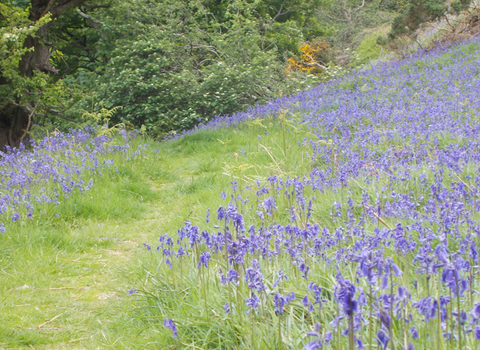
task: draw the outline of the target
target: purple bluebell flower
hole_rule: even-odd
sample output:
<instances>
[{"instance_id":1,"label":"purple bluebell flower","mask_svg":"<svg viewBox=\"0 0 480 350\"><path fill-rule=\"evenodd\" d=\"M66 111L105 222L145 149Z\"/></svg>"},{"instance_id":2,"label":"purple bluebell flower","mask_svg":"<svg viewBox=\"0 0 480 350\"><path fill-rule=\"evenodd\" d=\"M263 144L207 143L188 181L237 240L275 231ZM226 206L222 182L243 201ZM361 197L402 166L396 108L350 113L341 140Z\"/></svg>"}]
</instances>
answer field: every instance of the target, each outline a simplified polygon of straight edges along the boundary
<instances>
[{"instance_id":1,"label":"purple bluebell flower","mask_svg":"<svg viewBox=\"0 0 480 350\"><path fill-rule=\"evenodd\" d=\"M171 329L173 333L173 337L176 338L177 338L178 334L177 333L177 329L172 319L168 319L168 318L164 320L164 327Z\"/></svg>"},{"instance_id":2,"label":"purple bluebell flower","mask_svg":"<svg viewBox=\"0 0 480 350\"><path fill-rule=\"evenodd\" d=\"M172 262L168 257L165 261L165 264L169 266L170 269L172 269L173 265L172 267Z\"/></svg>"},{"instance_id":3,"label":"purple bluebell flower","mask_svg":"<svg viewBox=\"0 0 480 350\"><path fill-rule=\"evenodd\" d=\"M230 307L227 301L223 307L223 308L225 312L225 313L230 314Z\"/></svg>"},{"instance_id":4,"label":"purple bluebell flower","mask_svg":"<svg viewBox=\"0 0 480 350\"><path fill-rule=\"evenodd\" d=\"M305 307L307 307L307 308L311 313L313 310L313 304L309 302L308 295L306 295L302 298L302 302Z\"/></svg>"},{"instance_id":5,"label":"purple bluebell flower","mask_svg":"<svg viewBox=\"0 0 480 350\"><path fill-rule=\"evenodd\" d=\"M361 339L357 337L356 338L355 336L354 341L358 349L364 349L365 347Z\"/></svg>"},{"instance_id":6,"label":"purple bluebell flower","mask_svg":"<svg viewBox=\"0 0 480 350\"><path fill-rule=\"evenodd\" d=\"M358 303L355 299L356 288L350 281L346 280L339 274L337 274L337 280L339 283L336 289L336 298L342 308L343 313L349 317L352 317L358 308Z\"/></svg>"},{"instance_id":7,"label":"purple bluebell flower","mask_svg":"<svg viewBox=\"0 0 480 350\"><path fill-rule=\"evenodd\" d=\"M208 268L208 263L211 258L211 254L207 251L206 251L202 253L200 257L199 262L197 265L197 269L200 269L202 264L207 268Z\"/></svg>"},{"instance_id":8,"label":"purple bluebell flower","mask_svg":"<svg viewBox=\"0 0 480 350\"><path fill-rule=\"evenodd\" d=\"M309 266L302 262L299 266L299 269L302 273L302 277L306 279L308 278L308 275L310 268Z\"/></svg>"},{"instance_id":9,"label":"purple bluebell flower","mask_svg":"<svg viewBox=\"0 0 480 350\"><path fill-rule=\"evenodd\" d=\"M480 303L476 303L474 307L470 313L471 314L473 318L478 319L480 318Z\"/></svg>"},{"instance_id":10,"label":"purple bluebell flower","mask_svg":"<svg viewBox=\"0 0 480 350\"><path fill-rule=\"evenodd\" d=\"M250 298L246 298L245 301L246 305L252 309L257 309L260 301L259 297L257 296L252 292ZM251 311L249 310L246 312L248 313Z\"/></svg>"},{"instance_id":11,"label":"purple bluebell flower","mask_svg":"<svg viewBox=\"0 0 480 350\"><path fill-rule=\"evenodd\" d=\"M226 211L224 207L220 206L217 210L217 219L221 221L226 217Z\"/></svg>"},{"instance_id":12,"label":"purple bluebell flower","mask_svg":"<svg viewBox=\"0 0 480 350\"><path fill-rule=\"evenodd\" d=\"M238 281L239 275L237 271L233 269L230 269L227 273L227 282L230 283L238 284Z\"/></svg>"},{"instance_id":13,"label":"purple bluebell flower","mask_svg":"<svg viewBox=\"0 0 480 350\"><path fill-rule=\"evenodd\" d=\"M378 314L378 316L382 324L388 329L390 329L391 321L392 321L388 313L384 310L380 310L380 311Z\"/></svg>"},{"instance_id":14,"label":"purple bluebell flower","mask_svg":"<svg viewBox=\"0 0 480 350\"><path fill-rule=\"evenodd\" d=\"M327 331L324 336L324 339L325 343L330 344L333 339L333 332L331 331Z\"/></svg>"},{"instance_id":15,"label":"purple bluebell flower","mask_svg":"<svg viewBox=\"0 0 480 350\"><path fill-rule=\"evenodd\" d=\"M313 350L320 349L322 348L322 344L320 339L316 339L318 340L312 340L309 344L305 345L304 349L307 350Z\"/></svg>"},{"instance_id":16,"label":"purple bluebell flower","mask_svg":"<svg viewBox=\"0 0 480 350\"><path fill-rule=\"evenodd\" d=\"M381 330L379 330L377 334L377 342L378 342L380 347L384 350L386 349L390 340L389 336Z\"/></svg>"},{"instance_id":17,"label":"purple bluebell flower","mask_svg":"<svg viewBox=\"0 0 480 350\"><path fill-rule=\"evenodd\" d=\"M310 282L308 288L309 291L312 291L315 297L314 305L315 304L320 304L320 307L323 300L321 298L322 292L322 288L313 282Z\"/></svg>"},{"instance_id":18,"label":"purple bluebell flower","mask_svg":"<svg viewBox=\"0 0 480 350\"><path fill-rule=\"evenodd\" d=\"M424 316L425 321L429 321L428 320L435 317L437 309L438 309L438 301L434 298L430 296L422 299L420 299L416 302L412 303L413 308L416 308L420 314Z\"/></svg>"},{"instance_id":19,"label":"purple bluebell flower","mask_svg":"<svg viewBox=\"0 0 480 350\"><path fill-rule=\"evenodd\" d=\"M284 280L288 280L288 276L284 274L282 270L280 269L278 272L276 280L274 281L273 288L276 288L278 284L282 279Z\"/></svg>"},{"instance_id":20,"label":"purple bluebell flower","mask_svg":"<svg viewBox=\"0 0 480 350\"><path fill-rule=\"evenodd\" d=\"M307 336L311 336L316 337L316 339L311 341L308 345L306 345L304 349L309 350L318 349L322 348L323 345L321 341L320 329L320 325L319 323L315 323L313 329L313 331L309 332L306 333Z\"/></svg>"},{"instance_id":21,"label":"purple bluebell flower","mask_svg":"<svg viewBox=\"0 0 480 350\"><path fill-rule=\"evenodd\" d=\"M275 311L277 313L283 313L284 309L284 306L288 305L291 301L295 300L295 293L293 292L289 292L291 293L288 293L284 296L282 296L278 293L276 293L274 297Z\"/></svg>"},{"instance_id":22,"label":"purple bluebell flower","mask_svg":"<svg viewBox=\"0 0 480 350\"><path fill-rule=\"evenodd\" d=\"M257 260L253 258L252 263L252 267L246 269L245 280L245 281L250 289L255 289L259 292L263 291L265 288L265 286L263 282L263 275L260 269L260 267Z\"/></svg>"},{"instance_id":23,"label":"purple bluebell flower","mask_svg":"<svg viewBox=\"0 0 480 350\"><path fill-rule=\"evenodd\" d=\"M186 255L187 253L183 247L181 245L178 249L176 256L178 259L178 257L182 257Z\"/></svg>"},{"instance_id":24,"label":"purple bluebell flower","mask_svg":"<svg viewBox=\"0 0 480 350\"><path fill-rule=\"evenodd\" d=\"M220 283L221 281L222 285L226 285L227 283L227 281L225 275L224 276L223 272L221 268L219 268L218 272L220 276Z\"/></svg>"},{"instance_id":25,"label":"purple bluebell flower","mask_svg":"<svg viewBox=\"0 0 480 350\"><path fill-rule=\"evenodd\" d=\"M412 327L411 327L409 331L412 336L413 339L417 339L419 338L419 334L416 327L414 326Z\"/></svg>"},{"instance_id":26,"label":"purple bluebell flower","mask_svg":"<svg viewBox=\"0 0 480 350\"><path fill-rule=\"evenodd\" d=\"M475 339L480 340L480 326L478 325L475 327L474 334Z\"/></svg>"}]
</instances>

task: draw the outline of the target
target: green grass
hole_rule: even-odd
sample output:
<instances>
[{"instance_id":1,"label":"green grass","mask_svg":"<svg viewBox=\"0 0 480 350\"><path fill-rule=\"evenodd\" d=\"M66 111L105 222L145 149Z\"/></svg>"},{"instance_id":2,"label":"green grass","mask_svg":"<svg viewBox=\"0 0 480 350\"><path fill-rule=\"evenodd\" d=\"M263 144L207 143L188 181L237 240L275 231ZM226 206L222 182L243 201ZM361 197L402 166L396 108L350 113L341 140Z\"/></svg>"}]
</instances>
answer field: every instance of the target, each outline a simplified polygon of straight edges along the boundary
<instances>
[{"instance_id":1,"label":"green grass","mask_svg":"<svg viewBox=\"0 0 480 350\"><path fill-rule=\"evenodd\" d=\"M254 186L254 178L264 179L275 174L292 177L310 171L316 164L302 155L308 148L295 146L306 135L304 131L286 133L286 148L282 148L284 135L279 120L266 120L269 134L265 135L263 127L246 125L237 130L204 131L173 142L159 144L151 142L144 156L129 162L116 158L114 167L102 170L102 176L94 176L94 188L83 195L73 195L57 207L47 206L31 220L7 226L7 231L2 238L0 266L1 279L0 294L0 346L6 348L63 349L141 349L176 348L180 344L173 339L170 330L163 327L163 315L176 310L176 318L181 320L183 348L189 348L189 344L202 349L245 347L254 336L257 349L271 349L277 341L275 314L263 315L269 322L255 316L236 317L233 321L210 313L211 321L205 322L202 288L196 269L184 270L181 283L177 274L174 281L156 251L146 252L143 242L154 243L161 233L174 233L187 219L198 225L204 222L207 208L216 211L221 190L227 189L234 178L243 189L248 185ZM372 193L385 184L358 182L351 193L327 192L315 202L315 220L322 226L335 227L330 212L333 201L344 201L347 195L359 202L363 188ZM303 338L309 324L299 327L293 320L302 316L288 311L282 321L289 341L293 342ZM211 292L208 306L221 316L223 303L228 296ZM291 262L286 260L273 267L267 279L271 281L276 267L289 271ZM284 290L302 290L305 286L298 285L293 277ZM213 271L207 271L209 283L219 283ZM418 189L411 180L402 184L415 193ZM128 296L129 288L137 288L142 293ZM317 275L317 280L333 278L331 274ZM237 298L244 298L245 291L238 291ZM302 344L289 344L298 348ZM193 264L185 260L185 266Z\"/></svg>"},{"instance_id":2,"label":"green grass","mask_svg":"<svg viewBox=\"0 0 480 350\"><path fill-rule=\"evenodd\" d=\"M293 145L304 138L304 131L286 133L286 145L292 145L283 148L283 135L281 123L272 119L263 123L269 127L269 136L264 133L265 129L252 123L235 130L204 131L176 141L161 143L150 141L144 158L138 156L132 161L126 161L117 155L113 167L101 169L102 175L93 177L94 187L83 195L73 194L59 205L45 205L36 209L33 219L6 225L7 231L2 237L0 264L0 347L48 349L158 348L158 339L169 336L168 330L151 325L156 313L147 314L135 296L127 296L130 288L159 282L147 273L146 265L156 260L145 256L144 242L154 242L161 233L176 231L187 220L198 222L204 221L207 207L216 210L221 190L228 188L233 178L243 184L255 184L253 179L266 177L280 172L289 176L311 169L312 163L300 155L303 149ZM212 329L205 341L215 343L212 337L216 332ZM223 325L219 322L214 326L220 329ZM142 138L133 143L143 143Z\"/></svg>"},{"instance_id":3,"label":"green grass","mask_svg":"<svg viewBox=\"0 0 480 350\"><path fill-rule=\"evenodd\" d=\"M35 210L33 218L6 225L7 231L0 238L0 348L71 349L177 349L182 348L223 349L274 349L278 346L277 324L281 322L284 342L292 348L301 348L308 330L314 322L299 311L300 299L280 318L270 310L247 315L243 300L247 295L241 288L230 291L220 288L215 268L199 273L192 258L185 258L185 268L169 270L154 245L160 235L167 233L174 234L187 220L204 228L206 211L210 209L213 217L221 200L220 191L229 189L233 180L238 182L243 197L255 198L255 179L266 180L269 176L280 175L284 178L307 174L315 167L335 166L307 156L312 153L310 146L301 144L305 137L312 137L302 125L294 126L279 117L248 122L237 129L198 132L175 141L158 143L140 138L133 141L132 149L148 141L145 157L137 156L130 161L115 155L113 167L101 168L102 175L93 175L94 187L83 195L73 194L58 205L43 205ZM349 184L349 190L328 191L317 194L312 222L333 230L338 227L331 213L333 203L353 199L355 213L362 212L361 202L364 191L374 202L376 193L387 197L393 189L418 197L421 193L417 182L411 179L393 185L386 177L370 182L358 179ZM304 296L307 287L288 258L282 258L264 269L266 280L272 281L279 268L292 277L283 287L285 291L295 291ZM333 286L336 272L324 267L312 273L311 280L322 281L324 286ZM287 221L291 204L279 196L277 216L266 221ZM173 315L181 331L181 339L174 341L171 331L163 327L164 317ZM226 317L222 308L225 300L237 299L235 306L239 308L233 318ZM366 79L344 82L344 89L354 89L370 85ZM465 144L466 140L446 135L439 143L438 148L454 143ZM447 64L451 58L447 54L436 62L430 62L419 69L439 64ZM256 214L243 209L248 223L259 223ZM394 145L386 139L374 149L379 153ZM208 310L204 311L204 288L208 289ZM458 177L475 176L473 166ZM368 229L381 228L382 223L366 223ZM398 221L386 218L384 224L393 227ZM226 266L223 261L212 261L214 267ZM152 251L146 252L143 242L152 244ZM324 315L333 315L337 310L325 309ZM426 167L417 172L433 176ZM138 293L128 296L129 288L137 289ZM324 297L333 293L326 287ZM309 320L304 324L297 321L305 318ZM398 141L398 148L403 148L403 141ZM419 281L419 291L426 287ZM464 52L469 53L471 49L467 44ZM350 125L352 132L359 125ZM379 98L389 98L384 92ZM324 132L326 141L331 137Z\"/></svg>"},{"instance_id":4,"label":"green grass","mask_svg":"<svg viewBox=\"0 0 480 350\"><path fill-rule=\"evenodd\" d=\"M153 245L161 234L174 233L188 220L203 227L207 209L211 209L213 217L220 201L220 192L229 188L234 178L244 191L241 196L255 196L255 179L265 179L272 175L280 175L284 178L308 173L316 166L328 166L309 159L304 153L312 153L309 146L298 145L308 133L301 125L294 131L284 133L281 119L268 119L261 122L266 129L254 121L233 130L203 131L175 141L160 143L150 141L144 157L138 156L129 162L117 156L113 167L101 169L102 175L93 177L95 187L83 195L75 194L57 206L46 205L36 211L33 219L7 225L0 248L0 348L66 349L155 349L197 348L204 349L229 348L248 349L252 343L259 349L273 349L278 342L277 328L278 318L272 311L259 315L246 315L246 310L239 310L234 318L225 317L222 306L230 298L241 300L246 297L246 290L236 290L230 295L219 287L215 269L205 270L210 313L204 311L203 283L197 269L187 269L193 262L185 258L185 269L171 274ZM363 190L373 197L380 187L389 185L388 179L367 183L359 179L348 193L330 190L318 196L314 204L313 222L333 230L337 227L330 212L335 201L344 202L348 195L355 203L355 210L363 210L360 205ZM281 319L284 341L294 348L302 348L301 341L313 323L301 324L295 321L308 316L296 314L292 306ZM267 280L274 280L274 275L280 268L290 276L298 277L298 271L287 258L269 267ZM163 327L163 318L174 313L182 332L181 341L174 340L170 330ZM295 290L301 296L307 286L298 278L291 278L284 286L285 291ZM317 270L311 279L325 281L324 286L333 285L334 271ZM279 197L276 221L287 220L289 204ZM419 193L418 185L411 179L400 184L403 192ZM246 222L256 222L255 213L249 213ZM152 243L152 251L146 252L143 242ZM135 288L140 292L129 297L129 288ZM445 143L463 142L446 137ZM140 138L134 141L134 148L144 141ZM397 221L387 220L384 224L394 226ZM475 169L460 176L474 175ZM336 311L326 309L324 314L332 314ZM216 266L222 266L223 261L215 261ZM377 151L390 147L387 143ZM237 307L244 307L240 300Z\"/></svg>"},{"instance_id":5,"label":"green grass","mask_svg":"<svg viewBox=\"0 0 480 350\"><path fill-rule=\"evenodd\" d=\"M362 40L355 49L355 51L358 56L358 63L363 64L367 63L374 60L378 59L381 55L386 53L386 46L378 43L380 37L386 38L390 29L390 26L385 26L366 31L363 36Z\"/></svg>"}]
</instances>

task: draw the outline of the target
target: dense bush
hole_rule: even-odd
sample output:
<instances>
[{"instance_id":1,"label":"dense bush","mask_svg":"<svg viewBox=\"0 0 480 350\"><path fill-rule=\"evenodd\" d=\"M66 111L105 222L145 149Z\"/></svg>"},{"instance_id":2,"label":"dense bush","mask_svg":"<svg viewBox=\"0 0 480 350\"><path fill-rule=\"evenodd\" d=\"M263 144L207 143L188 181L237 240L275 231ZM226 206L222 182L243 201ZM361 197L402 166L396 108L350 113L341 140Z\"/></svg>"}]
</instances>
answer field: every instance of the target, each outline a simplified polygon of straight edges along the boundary
<instances>
[{"instance_id":1,"label":"dense bush","mask_svg":"<svg viewBox=\"0 0 480 350\"><path fill-rule=\"evenodd\" d=\"M390 38L394 38L400 35L411 35L419 28L421 24L430 21L434 21L443 17L444 19L449 14L458 14L470 5L471 0L458 0L445 2L444 0L415 0L407 3L404 7L402 13L393 20L391 32L389 34Z\"/></svg>"},{"instance_id":2,"label":"dense bush","mask_svg":"<svg viewBox=\"0 0 480 350\"><path fill-rule=\"evenodd\" d=\"M214 4L203 1L176 1L164 0L149 4L142 0L133 0L96 13L104 25L104 36L96 44L98 55L106 58L98 60L97 67L92 71L81 69L72 83L94 92L94 100L103 102L108 109L117 106L123 107L116 115L114 121L138 126L145 125L153 134L162 135L169 132L188 129L217 115L227 114L242 110L252 104L264 102L278 94L280 90L286 91L292 83L288 82L284 70L285 63L281 59L291 47L299 48L304 36L295 17L280 23L264 4L232 2ZM297 89L305 88L312 80L296 79ZM86 102L78 108L88 109ZM78 110L72 110L72 115L78 114Z\"/></svg>"}]
</instances>

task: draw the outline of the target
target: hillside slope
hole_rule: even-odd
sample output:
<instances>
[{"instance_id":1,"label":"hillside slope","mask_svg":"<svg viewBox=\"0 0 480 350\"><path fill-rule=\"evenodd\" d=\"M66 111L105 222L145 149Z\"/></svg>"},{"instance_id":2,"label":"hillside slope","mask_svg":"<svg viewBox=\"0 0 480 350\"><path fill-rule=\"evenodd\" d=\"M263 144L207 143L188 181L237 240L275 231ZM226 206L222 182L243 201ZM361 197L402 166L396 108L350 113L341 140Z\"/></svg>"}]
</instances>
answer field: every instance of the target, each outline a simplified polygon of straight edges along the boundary
<instances>
[{"instance_id":1,"label":"hillside slope","mask_svg":"<svg viewBox=\"0 0 480 350\"><path fill-rule=\"evenodd\" d=\"M32 153L24 151L2 159L3 235L1 246L1 306L0 345L6 348L115 348L288 349L325 347L340 349L366 346L426 348L433 342L438 348L476 346L478 277L479 216L478 191L480 107L480 45L477 37L470 41L424 53L403 61L383 63L290 97L284 97L228 117L220 118L167 142L156 143L139 136L111 139L107 136L58 134L45 139Z\"/></svg>"}]
</instances>

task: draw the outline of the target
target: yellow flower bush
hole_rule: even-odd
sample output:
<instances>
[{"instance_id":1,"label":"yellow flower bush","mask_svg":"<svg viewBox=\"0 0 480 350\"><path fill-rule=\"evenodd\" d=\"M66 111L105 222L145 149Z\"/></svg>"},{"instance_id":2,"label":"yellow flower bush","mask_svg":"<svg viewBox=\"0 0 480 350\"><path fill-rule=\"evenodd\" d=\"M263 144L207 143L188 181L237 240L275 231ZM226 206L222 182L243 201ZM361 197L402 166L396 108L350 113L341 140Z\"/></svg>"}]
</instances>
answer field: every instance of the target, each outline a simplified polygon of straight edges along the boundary
<instances>
[{"instance_id":1,"label":"yellow flower bush","mask_svg":"<svg viewBox=\"0 0 480 350\"><path fill-rule=\"evenodd\" d=\"M328 44L323 40L317 40L310 44L306 43L300 46L300 50L302 54L300 59L290 58L286 61L288 65L285 70L287 73L296 72L305 72L315 74L319 73L325 70L325 66L319 62L318 58L319 54L323 52L328 48Z\"/></svg>"}]
</instances>

